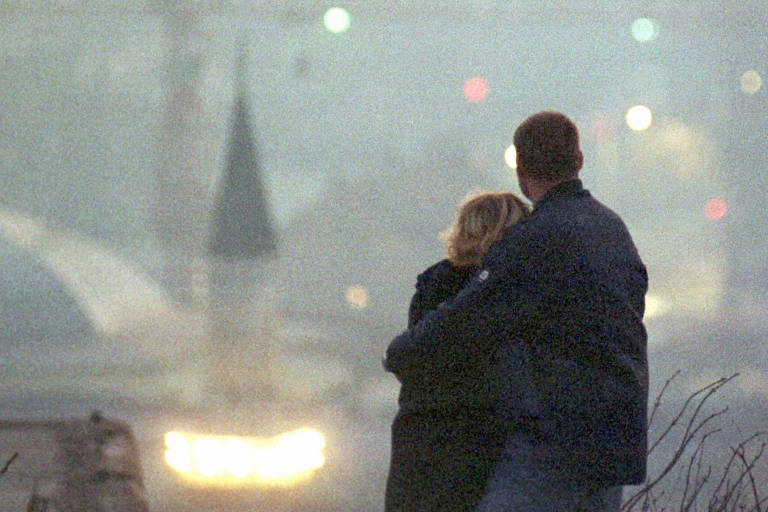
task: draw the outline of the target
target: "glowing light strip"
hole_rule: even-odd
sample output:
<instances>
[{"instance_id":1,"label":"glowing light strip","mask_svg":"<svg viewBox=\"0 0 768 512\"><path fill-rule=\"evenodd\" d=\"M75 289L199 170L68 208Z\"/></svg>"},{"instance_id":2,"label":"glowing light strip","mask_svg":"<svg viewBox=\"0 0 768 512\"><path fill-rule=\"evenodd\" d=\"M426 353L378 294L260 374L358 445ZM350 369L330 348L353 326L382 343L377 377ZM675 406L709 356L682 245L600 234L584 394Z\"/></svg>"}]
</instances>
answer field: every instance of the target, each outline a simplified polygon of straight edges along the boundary
<instances>
[{"instance_id":1,"label":"glowing light strip","mask_svg":"<svg viewBox=\"0 0 768 512\"><path fill-rule=\"evenodd\" d=\"M325 443L322 433L309 429L301 429L269 438L222 436L208 436L169 431L165 436L165 459L167 464L185 478L192 482L205 485L236 486L253 484L260 485L290 485L310 477L314 471L323 466L325 462L323 451Z\"/></svg>"}]
</instances>

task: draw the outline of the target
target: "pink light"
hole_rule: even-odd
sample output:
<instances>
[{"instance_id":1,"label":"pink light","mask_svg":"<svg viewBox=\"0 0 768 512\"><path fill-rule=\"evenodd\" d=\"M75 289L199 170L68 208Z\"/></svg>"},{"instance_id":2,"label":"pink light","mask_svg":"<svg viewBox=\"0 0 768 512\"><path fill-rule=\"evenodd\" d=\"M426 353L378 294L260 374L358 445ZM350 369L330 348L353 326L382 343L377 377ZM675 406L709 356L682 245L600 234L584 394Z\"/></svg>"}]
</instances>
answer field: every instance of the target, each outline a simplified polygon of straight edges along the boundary
<instances>
[{"instance_id":1,"label":"pink light","mask_svg":"<svg viewBox=\"0 0 768 512\"><path fill-rule=\"evenodd\" d=\"M474 77L469 79L465 82L463 90L466 98L469 102L477 103L485 99L489 90L487 82L482 77Z\"/></svg>"},{"instance_id":2,"label":"pink light","mask_svg":"<svg viewBox=\"0 0 768 512\"><path fill-rule=\"evenodd\" d=\"M608 113L596 112L591 115L590 121L586 133L588 137L592 139L598 144L603 144L608 141L615 127L615 123L613 118Z\"/></svg>"},{"instance_id":3,"label":"pink light","mask_svg":"<svg viewBox=\"0 0 768 512\"><path fill-rule=\"evenodd\" d=\"M724 200L717 198L715 198L708 201L705 206L705 216L709 219L715 221L722 219L725 215L727 211L727 206Z\"/></svg>"}]
</instances>

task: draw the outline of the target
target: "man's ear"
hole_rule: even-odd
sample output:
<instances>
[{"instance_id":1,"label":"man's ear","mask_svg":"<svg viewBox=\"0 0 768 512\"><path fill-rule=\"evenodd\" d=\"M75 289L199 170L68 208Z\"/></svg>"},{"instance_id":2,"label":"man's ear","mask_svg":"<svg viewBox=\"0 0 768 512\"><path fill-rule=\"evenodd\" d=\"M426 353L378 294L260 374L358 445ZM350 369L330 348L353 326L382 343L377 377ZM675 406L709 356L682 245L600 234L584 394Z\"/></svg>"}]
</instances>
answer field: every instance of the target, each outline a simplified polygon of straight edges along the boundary
<instances>
[{"instance_id":1,"label":"man's ear","mask_svg":"<svg viewBox=\"0 0 768 512\"><path fill-rule=\"evenodd\" d=\"M516 169L515 167L516 174L519 180L520 179L527 177L527 173L521 164L518 158L516 161Z\"/></svg>"},{"instance_id":2,"label":"man's ear","mask_svg":"<svg viewBox=\"0 0 768 512\"><path fill-rule=\"evenodd\" d=\"M583 165L583 154L579 149L576 160L577 166L576 165L577 172L580 171Z\"/></svg>"},{"instance_id":3,"label":"man's ear","mask_svg":"<svg viewBox=\"0 0 768 512\"><path fill-rule=\"evenodd\" d=\"M528 182L528 174L524 167L518 164L516 167L516 173L517 177L518 185L523 195L530 199L529 193Z\"/></svg>"}]
</instances>

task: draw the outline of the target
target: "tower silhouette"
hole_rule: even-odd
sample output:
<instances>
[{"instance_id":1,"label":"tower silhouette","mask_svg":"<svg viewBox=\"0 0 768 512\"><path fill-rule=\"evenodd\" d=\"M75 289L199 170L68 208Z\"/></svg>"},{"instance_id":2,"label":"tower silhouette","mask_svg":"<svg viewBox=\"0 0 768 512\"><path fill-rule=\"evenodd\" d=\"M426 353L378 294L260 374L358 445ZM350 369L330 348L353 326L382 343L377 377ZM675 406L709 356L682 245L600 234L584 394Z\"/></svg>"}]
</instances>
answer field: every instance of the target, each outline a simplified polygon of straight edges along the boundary
<instances>
[{"instance_id":1,"label":"tower silhouette","mask_svg":"<svg viewBox=\"0 0 768 512\"><path fill-rule=\"evenodd\" d=\"M254 135L251 124L245 79L245 53L241 42L238 48L237 67L237 81L234 105L227 141L226 162L214 208L211 234L209 239L208 252L210 256L233 262L273 257L276 255L276 238L263 184Z\"/></svg>"},{"instance_id":2,"label":"tower silhouette","mask_svg":"<svg viewBox=\"0 0 768 512\"><path fill-rule=\"evenodd\" d=\"M208 359L209 363L208 388L219 398L232 406L245 398L254 399L263 398L273 393L277 360L273 322L272 305L266 291L267 274L277 254L277 240L262 178L256 142L252 128L245 76L246 54L242 40L237 47L236 86L231 122L227 135L225 165L216 195L206 253L209 272L209 299L208 306L209 344Z\"/></svg>"}]
</instances>

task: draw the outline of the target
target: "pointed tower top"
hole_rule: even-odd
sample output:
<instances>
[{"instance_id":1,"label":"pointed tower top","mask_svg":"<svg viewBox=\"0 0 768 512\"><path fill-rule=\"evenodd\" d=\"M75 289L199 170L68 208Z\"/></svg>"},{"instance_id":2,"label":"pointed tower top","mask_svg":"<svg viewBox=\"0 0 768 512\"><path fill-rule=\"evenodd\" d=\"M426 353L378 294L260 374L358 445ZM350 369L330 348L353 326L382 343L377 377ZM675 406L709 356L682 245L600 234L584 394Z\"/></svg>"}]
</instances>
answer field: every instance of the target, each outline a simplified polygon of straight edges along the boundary
<instances>
[{"instance_id":1,"label":"pointed tower top","mask_svg":"<svg viewBox=\"0 0 768 512\"><path fill-rule=\"evenodd\" d=\"M237 45L235 102L230 126L227 137L226 166L222 175L214 209L212 228L208 251L211 256L234 260L257 259L276 255L276 240L261 174L255 142L250 122L250 114L246 91L246 56L244 38L240 37Z\"/></svg>"},{"instance_id":2,"label":"pointed tower top","mask_svg":"<svg viewBox=\"0 0 768 512\"><path fill-rule=\"evenodd\" d=\"M247 37L242 33L237 37L236 44L235 77L235 97L244 96L247 88L246 80L247 70Z\"/></svg>"}]
</instances>

